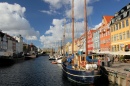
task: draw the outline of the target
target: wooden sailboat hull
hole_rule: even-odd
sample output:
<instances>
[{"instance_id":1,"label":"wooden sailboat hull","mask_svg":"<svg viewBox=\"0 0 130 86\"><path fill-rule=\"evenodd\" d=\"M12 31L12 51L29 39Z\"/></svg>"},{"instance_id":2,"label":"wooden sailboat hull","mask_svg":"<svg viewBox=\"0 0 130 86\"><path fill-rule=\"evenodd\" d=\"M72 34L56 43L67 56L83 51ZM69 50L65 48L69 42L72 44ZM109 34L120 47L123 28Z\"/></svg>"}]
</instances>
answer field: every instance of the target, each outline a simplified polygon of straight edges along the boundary
<instances>
[{"instance_id":1,"label":"wooden sailboat hull","mask_svg":"<svg viewBox=\"0 0 130 86\"><path fill-rule=\"evenodd\" d=\"M70 66L67 67L65 64L62 64L62 67L63 73L69 80L82 84L93 84L99 77L100 79L99 71L87 71L83 70L85 71L78 70L75 70L69 67L72 67Z\"/></svg>"}]
</instances>

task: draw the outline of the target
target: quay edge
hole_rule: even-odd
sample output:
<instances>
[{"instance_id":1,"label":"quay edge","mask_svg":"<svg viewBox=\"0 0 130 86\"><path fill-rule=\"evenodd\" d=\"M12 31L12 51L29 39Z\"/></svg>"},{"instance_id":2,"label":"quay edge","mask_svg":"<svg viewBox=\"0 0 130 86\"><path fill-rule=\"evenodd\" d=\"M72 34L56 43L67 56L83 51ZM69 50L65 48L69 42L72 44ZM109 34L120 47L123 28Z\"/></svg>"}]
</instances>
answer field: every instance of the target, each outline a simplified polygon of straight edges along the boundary
<instances>
[{"instance_id":1,"label":"quay edge","mask_svg":"<svg viewBox=\"0 0 130 86\"><path fill-rule=\"evenodd\" d=\"M130 67L130 64L128 63L114 63L116 64L112 64L114 65L110 67L105 67L109 74L108 76L110 81L113 83L118 85L119 86L130 86L130 69L129 67ZM129 71L124 70L127 69L129 69L129 70Z\"/></svg>"}]
</instances>

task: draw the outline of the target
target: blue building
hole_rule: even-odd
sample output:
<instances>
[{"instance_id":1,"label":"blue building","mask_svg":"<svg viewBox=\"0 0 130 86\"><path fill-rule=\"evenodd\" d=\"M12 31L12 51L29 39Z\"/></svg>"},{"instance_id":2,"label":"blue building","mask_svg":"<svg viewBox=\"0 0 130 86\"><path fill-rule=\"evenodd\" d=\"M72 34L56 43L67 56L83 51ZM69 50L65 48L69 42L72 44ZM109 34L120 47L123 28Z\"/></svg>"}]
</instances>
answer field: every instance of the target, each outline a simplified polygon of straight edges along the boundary
<instances>
[{"instance_id":1,"label":"blue building","mask_svg":"<svg viewBox=\"0 0 130 86\"><path fill-rule=\"evenodd\" d=\"M99 29L95 29L97 30L93 33L93 51L95 52L99 52L100 50L100 33Z\"/></svg>"}]
</instances>

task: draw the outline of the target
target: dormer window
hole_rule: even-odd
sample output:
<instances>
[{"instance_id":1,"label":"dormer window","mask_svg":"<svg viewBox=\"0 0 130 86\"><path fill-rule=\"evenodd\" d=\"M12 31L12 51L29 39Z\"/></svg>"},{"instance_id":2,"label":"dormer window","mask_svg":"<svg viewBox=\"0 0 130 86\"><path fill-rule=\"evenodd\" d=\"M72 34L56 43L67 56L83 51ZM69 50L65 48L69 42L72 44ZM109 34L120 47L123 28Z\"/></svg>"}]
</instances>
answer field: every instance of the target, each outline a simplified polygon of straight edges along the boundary
<instances>
[{"instance_id":1,"label":"dormer window","mask_svg":"<svg viewBox=\"0 0 130 86\"><path fill-rule=\"evenodd\" d=\"M116 22L115 21L115 19L112 19L112 23Z\"/></svg>"},{"instance_id":2,"label":"dormer window","mask_svg":"<svg viewBox=\"0 0 130 86\"><path fill-rule=\"evenodd\" d=\"M126 26L129 26L129 22L127 18L126 22Z\"/></svg>"},{"instance_id":3,"label":"dormer window","mask_svg":"<svg viewBox=\"0 0 130 86\"><path fill-rule=\"evenodd\" d=\"M124 21L122 21L122 28L126 27L125 26Z\"/></svg>"},{"instance_id":4,"label":"dormer window","mask_svg":"<svg viewBox=\"0 0 130 86\"><path fill-rule=\"evenodd\" d=\"M121 20L121 17L119 16L118 15L117 20Z\"/></svg>"},{"instance_id":5,"label":"dormer window","mask_svg":"<svg viewBox=\"0 0 130 86\"><path fill-rule=\"evenodd\" d=\"M127 8L128 10L130 7L130 5L128 5Z\"/></svg>"},{"instance_id":6,"label":"dormer window","mask_svg":"<svg viewBox=\"0 0 130 86\"><path fill-rule=\"evenodd\" d=\"M115 13L115 16L118 16L118 13Z\"/></svg>"},{"instance_id":7,"label":"dormer window","mask_svg":"<svg viewBox=\"0 0 130 86\"><path fill-rule=\"evenodd\" d=\"M122 9L121 12L124 12L124 9Z\"/></svg>"},{"instance_id":8,"label":"dormer window","mask_svg":"<svg viewBox=\"0 0 130 86\"><path fill-rule=\"evenodd\" d=\"M118 24L116 24L115 28L116 26L116 30L118 30Z\"/></svg>"},{"instance_id":9,"label":"dormer window","mask_svg":"<svg viewBox=\"0 0 130 86\"><path fill-rule=\"evenodd\" d=\"M121 29L121 21L119 24L119 29Z\"/></svg>"},{"instance_id":10,"label":"dormer window","mask_svg":"<svg viewBox=\"0 0 130 86\"><path fill-rule=\"evenodd\" d=\"M127 16L127 12L124 12L123 15L123 17L126 17Z\"/></svg>"}]
</instances>

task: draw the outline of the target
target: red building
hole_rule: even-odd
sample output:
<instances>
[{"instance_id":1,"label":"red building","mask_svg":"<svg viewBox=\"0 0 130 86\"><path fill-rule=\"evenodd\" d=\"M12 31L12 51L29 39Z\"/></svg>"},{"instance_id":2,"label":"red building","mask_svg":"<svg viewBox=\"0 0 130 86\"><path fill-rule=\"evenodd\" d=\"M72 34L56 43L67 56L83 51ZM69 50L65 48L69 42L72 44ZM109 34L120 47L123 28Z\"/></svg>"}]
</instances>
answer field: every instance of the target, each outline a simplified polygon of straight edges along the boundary
<instances>
[{"instance_id":1,"label":"red building","mask_svg":"<svg viewBox=\"0 0 130 86\"><path fill-rule=\"evenodd\" d=\"M110 37L110 29L109 24L110 20L114 17L112 16L103 16L102 19L102 25L100 27L100 48L101 52L104 51L102 52L106 51L110 51L110 42L111 44Z\"/></svg>"},{"instance_id":2,"label":"red building","mask_svg":"<svg viewBox=\"0 0 130 86\"><path fill-rule=\"evenodd\" d=\"M96 30L89 30L88 33L88 54L93 51L93 32Z\"/></svg>"}]
</instances>

